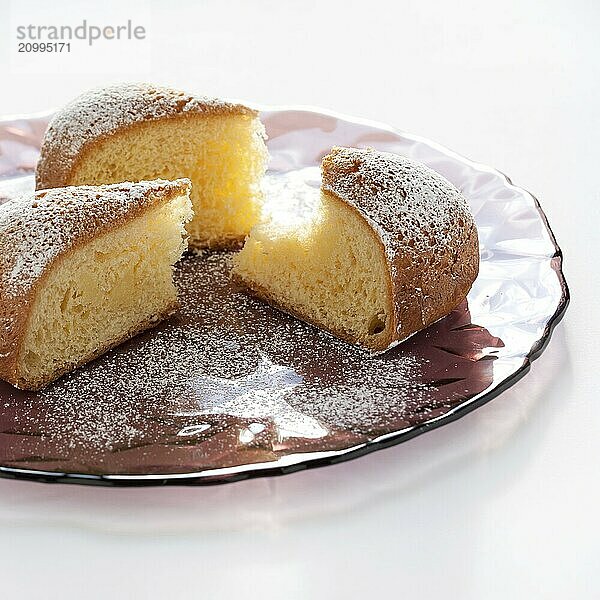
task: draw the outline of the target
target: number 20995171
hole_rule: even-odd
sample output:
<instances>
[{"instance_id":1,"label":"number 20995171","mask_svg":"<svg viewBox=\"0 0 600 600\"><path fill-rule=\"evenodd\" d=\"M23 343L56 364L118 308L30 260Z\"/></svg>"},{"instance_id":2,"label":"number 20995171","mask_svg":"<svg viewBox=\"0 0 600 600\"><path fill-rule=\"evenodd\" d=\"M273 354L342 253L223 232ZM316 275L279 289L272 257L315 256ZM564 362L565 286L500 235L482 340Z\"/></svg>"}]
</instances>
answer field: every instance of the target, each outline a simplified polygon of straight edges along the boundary
<instances>
[{"instance_id":1,"label":"number 20995171","mask_svg":"<svg viewBox=\"0 0 600 600\"><path fill-rule=\"evenodd\" d=\"M27 53L31 52L38 53L56 53L71 52L71 44L68 42L18 42L18 52L20 53L24 52Z\"/></svg>"}]
</instances>

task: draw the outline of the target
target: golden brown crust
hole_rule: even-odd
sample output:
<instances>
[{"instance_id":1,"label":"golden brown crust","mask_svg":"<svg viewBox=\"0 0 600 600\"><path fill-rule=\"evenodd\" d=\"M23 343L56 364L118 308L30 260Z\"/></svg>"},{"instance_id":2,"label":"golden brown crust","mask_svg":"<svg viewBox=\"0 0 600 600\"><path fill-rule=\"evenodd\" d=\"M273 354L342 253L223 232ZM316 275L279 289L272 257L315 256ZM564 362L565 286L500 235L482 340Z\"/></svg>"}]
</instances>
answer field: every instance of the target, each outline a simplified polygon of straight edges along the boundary
<instances>
[{"instance_id":1,"label":"golden brown crust","mask_svg":"<svg viewBox=\"0 0 600 600\"><path fill-rule=\"evenodd\" d=\"M393 319L393 328L386 347L395 345L449 313L465 298L479 271L479 246L476 226L466 200L454 186L435 171L415 161L399 155L371 150L335 147L322 161L323 191L337 197L358 212L370 225L383 246L390 276L392 304L389 308Z\"/></svg>"},{"instance_id":2,"label":"golden brown crust","mask_svg":"<svg viewBox=\"0 0 600 600\"><path fill-rule=\"evenodd\" d=\"M245 115L253 118L258 116L258 112L245 106L216 99L191 95L178 90L147 84L120 84L90 91L80 96L58 112L51 121L45 134L36 171L36 189L63 187L73 183L72 176L80 160L101 141L115 134L156 120L199 117L203 118L222 115Z\"/></svg>"},{"instance_id":3,"label":"golden brown crust","mask_svg":"<svg viewBox=\"0 0 600 600\"><path fill-rule=\"evenodd\" d=\"M51 270L80 246L128 223L142 214L189 191L191 185L189 180L183 179L172 182L159 180L151 182L113 184L102 186L85 186L38 191L33 194L13 199L0 205L0 378L15 384L22 379L18 370L20 354L29 318L35 305L36 294Z\"/></svg>"}]
</instances>

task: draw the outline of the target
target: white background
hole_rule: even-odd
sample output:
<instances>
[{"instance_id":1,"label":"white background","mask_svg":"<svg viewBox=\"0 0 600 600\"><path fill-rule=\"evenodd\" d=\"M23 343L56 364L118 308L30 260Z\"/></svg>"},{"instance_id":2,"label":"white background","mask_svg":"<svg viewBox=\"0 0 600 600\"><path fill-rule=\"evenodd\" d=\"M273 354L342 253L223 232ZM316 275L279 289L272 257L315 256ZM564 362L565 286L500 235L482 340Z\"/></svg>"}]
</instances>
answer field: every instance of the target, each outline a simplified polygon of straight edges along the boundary
<instances>
[{"instance_id":1,"label":"white background","mask_svg":"<svg viewBox=\"0 0 600 600\"><path fill-rule=\"evenodd\" d=\"M54 2L0 3L0 114L38 111L58 106L86 88L117 80L151 80L218 95L271 104L312 104L381 121L432 138L473 159L493 165L539 197L565 254L565 269L573 301L549 347L526 378L502 396L458 422L391 449L341 465L283 477L208 488L121 490L0 481L0 596L24 598L283 598L287 599L400 597L465 599L600 598L600 434L598 284L600 177L600 4L595 0L407 2L306 1L102 2L92 11L85 2ZM70 58L27 59L16 55L14 25L43 18L58 24L85 18L118 23L131 18L148 28L147 42L101 45Z\"/></svg>"}]
</instances>

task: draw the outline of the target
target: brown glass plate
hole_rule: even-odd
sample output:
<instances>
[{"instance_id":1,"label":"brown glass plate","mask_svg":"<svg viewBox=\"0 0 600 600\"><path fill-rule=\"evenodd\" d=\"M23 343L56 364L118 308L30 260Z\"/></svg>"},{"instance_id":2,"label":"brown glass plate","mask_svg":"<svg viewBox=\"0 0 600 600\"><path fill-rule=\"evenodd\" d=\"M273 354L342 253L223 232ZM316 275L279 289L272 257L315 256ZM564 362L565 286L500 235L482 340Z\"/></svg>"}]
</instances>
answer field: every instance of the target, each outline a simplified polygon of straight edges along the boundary
<instances>
[{"instance_id":1,"label":"brown glass plate","mask_svg":"<svg viewBox=\"0 0 600 600\"><path fill-rule=\"evenodd\" d=\"M525 374L530 364L543 350L568 304L568 290L562 271L562 255L537 200L494 169L470 161L430 141L369 122L311 110L262 110L272 156L268 185L318 186L318 163L332 145L369 146L410 156L441 172L467 196L476 219L481 243L481 272L466 301L450 315L383 356L372 357L245 295L231 284L228 274L229 255L186 256L175 274L183 305L180 314L36 394L20 392L0 381L0 476L43 481L122 485L203 484L227 482L255 476L280 474L343 461L408 439L456 419L493 398ZM31 175L48 115L0 121L0 202L33 186Z\"/></svg>"}]
</instances>

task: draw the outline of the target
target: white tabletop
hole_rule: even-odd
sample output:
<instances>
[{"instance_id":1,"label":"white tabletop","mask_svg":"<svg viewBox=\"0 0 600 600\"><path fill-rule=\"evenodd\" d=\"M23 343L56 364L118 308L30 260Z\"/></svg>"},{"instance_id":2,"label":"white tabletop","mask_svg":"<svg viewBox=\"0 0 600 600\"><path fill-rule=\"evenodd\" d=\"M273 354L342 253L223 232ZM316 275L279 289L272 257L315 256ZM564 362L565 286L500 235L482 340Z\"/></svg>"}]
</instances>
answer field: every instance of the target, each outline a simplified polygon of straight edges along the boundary
<instances>
[{"instance_id":1,"label":"white tabletop","mask_svg":"<svg viewBox=\"0 0 600 600\"><path fill-rule=\"evenodd\" d=\"M436 140L469 157L497 167L539 198L565 254L565 273L574 299L548 348L525 378L498 398L455 423L395 447L341 465L285 476L206 488L109 489L0 480L0 596L8 598L298 598L373 598L393 593L419 598L504 599L600 598L600 405L597 380L600 358L598 304L600 117L600 9L594 0L536 2L532 0L442 2L284 1L127 2L103 0L96 8L82 2L0 2L0 114L37 111L57 106L89 87L117 80L149 80L267 104L311 104L382 121ZM16 25L79 22L84 18L108 23L132 20L147 27L146 41L100 43L67 59L20 57L16 52Z\"/></svg>"}]
</instances>

